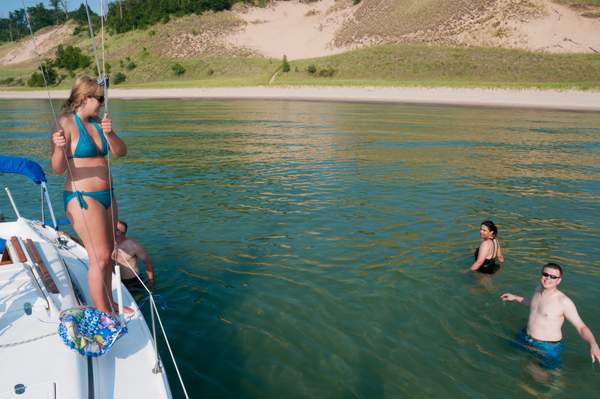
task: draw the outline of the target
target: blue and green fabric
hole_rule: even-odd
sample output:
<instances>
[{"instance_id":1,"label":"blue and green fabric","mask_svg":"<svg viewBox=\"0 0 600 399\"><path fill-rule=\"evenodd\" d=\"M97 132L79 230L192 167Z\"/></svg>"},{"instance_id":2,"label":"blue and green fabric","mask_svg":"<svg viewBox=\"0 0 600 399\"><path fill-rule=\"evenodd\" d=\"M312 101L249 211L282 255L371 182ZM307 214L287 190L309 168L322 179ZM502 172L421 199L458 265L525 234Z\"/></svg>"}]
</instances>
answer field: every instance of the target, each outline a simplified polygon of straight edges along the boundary
<instances>
[{"instance_id":1,"label":"blue and green fabric","mask_svg":"<svg viewBox=\"0 0 600 399\"><path fill-rule=\"evenodd\" d=\"M65 310L59 315L60 323L58 330L59 335L67 346L85 356L96 357L107 353L116 340L127 332L127 327L117 319L97 309L90 307L79 307Z\"/></svg>"}]
</instances>

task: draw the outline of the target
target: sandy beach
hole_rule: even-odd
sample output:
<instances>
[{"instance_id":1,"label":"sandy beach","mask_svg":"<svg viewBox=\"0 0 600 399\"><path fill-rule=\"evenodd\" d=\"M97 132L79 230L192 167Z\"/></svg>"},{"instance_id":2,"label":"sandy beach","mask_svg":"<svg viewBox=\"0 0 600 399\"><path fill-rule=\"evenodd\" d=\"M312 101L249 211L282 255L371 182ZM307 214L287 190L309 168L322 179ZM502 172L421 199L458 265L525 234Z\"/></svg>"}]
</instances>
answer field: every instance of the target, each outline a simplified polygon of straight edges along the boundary
<instances>
[{"instance_id":1,"label":"sandy beach","mask_svg":"<svg viewBox=\"0 0 600 399\"><path fill-rule=\"evenodd\" d=\"M365 102L474 106L526 108L586 111L600 111L600 91L523 90L493 89L427 88L357 87L245 87L240 88L123 89L114 89L109 91L109 98L128 99L177 99L186 98L209 99L246 99ZM0 99L48 99L48 91L0 91ZM54 99L66 99L68 91L50 91L50 96Z\"/></svg>"}]
</instances>

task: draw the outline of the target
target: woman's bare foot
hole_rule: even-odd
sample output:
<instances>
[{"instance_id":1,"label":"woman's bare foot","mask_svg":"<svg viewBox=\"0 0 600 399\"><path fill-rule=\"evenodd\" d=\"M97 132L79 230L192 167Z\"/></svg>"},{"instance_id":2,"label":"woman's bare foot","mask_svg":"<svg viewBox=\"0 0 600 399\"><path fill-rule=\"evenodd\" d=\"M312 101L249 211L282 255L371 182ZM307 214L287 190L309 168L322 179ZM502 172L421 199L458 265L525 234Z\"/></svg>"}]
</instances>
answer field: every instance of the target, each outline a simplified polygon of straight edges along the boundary
<instances>
[{"instance_id":1,"label":"woman's bare foot","mask_svg":"<svg viewBox=\"0 0 600 399\"><path fill-rule=\"evenodd\" d=\"M136 311L132 308L127 306L123 306L123 315L127 317L131 317L131 316L135 315ZM113 308L116 314L118 311L118 304L113 302L112 308Z\"/></svg>"},{"instance_id":2,"label":"woman's bare foot","mask_svg":"<svg viewBox=\"0 0 600 399\"><path fill-rule=\"evenodd\" d=\"M129 316L131 316L135 314L136 312L133 308L125 306L124 305L123 310L124 315Z\"/></svg>"}]
</instances>

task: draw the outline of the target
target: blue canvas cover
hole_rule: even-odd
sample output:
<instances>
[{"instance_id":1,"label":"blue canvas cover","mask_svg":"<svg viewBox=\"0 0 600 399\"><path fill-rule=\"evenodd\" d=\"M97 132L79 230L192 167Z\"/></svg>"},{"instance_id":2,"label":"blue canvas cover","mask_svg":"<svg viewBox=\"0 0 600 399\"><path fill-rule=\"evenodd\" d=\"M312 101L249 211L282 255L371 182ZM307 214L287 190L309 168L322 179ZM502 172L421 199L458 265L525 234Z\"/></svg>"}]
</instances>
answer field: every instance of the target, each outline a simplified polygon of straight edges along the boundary
<instances>
[{"instance_id":1,"label":"blue canvas cover","mask_svg":"<svg viewBox=\"0 0 600 399\"><path fill-rule=\"evenodd\" d=\"M46 177L40 165L33 161L24 158L11 156L0 156L0 173L17 173L29 177L34 183L39 184L42 182L46 182Z\"/></svg>"}]
</instances>

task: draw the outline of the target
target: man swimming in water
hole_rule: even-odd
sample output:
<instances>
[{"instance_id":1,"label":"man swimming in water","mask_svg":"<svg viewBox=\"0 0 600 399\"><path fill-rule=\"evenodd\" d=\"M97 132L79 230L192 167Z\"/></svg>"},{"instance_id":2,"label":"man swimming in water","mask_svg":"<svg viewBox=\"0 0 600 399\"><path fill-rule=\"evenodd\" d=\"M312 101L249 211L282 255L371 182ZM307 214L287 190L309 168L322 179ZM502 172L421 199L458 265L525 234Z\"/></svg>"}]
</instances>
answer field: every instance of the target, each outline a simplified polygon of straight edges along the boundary
<instances>
[{"instance_id":1,"label":"man swimming in water","mask_svg":"<svg viewBox=\"0 0 600 399\"><path fill-rule=\"evenodd\" d=\"M557 288L562 279L563 271L559 264L549 263L543 266L541 275L540 286L535 290L531 299L505 292L500 298L504 301L516 301L530 307L530 311L527 328L522 330L517 338L519 343L531 350L542 360L542 364L548 368L552 369L560 366L560 356L564 347L562 340L562 324L566 318L577 330L582 339L589 344L592 362L600 362L600 349L591 331L584 323L580 317L573 301Z\"/></svg>"},{"instance_id":2,"label":"man swimming in water","mask_svg":"<svg viewBox=\"0 0 600 399\"><path fill-rule=\"evenodd\" d=\"M139 284L137 277L140 273L137 263L138 258L143 262L145 266L148 283L153 284L154 280L154 270L153 265L142 246L135 240L131 239L126 236L128 226L123 220L118 220L116 228L116 249L113 257L121 266L121 278L124 283L129 289Z\"/></svg>"}]
</instances>

